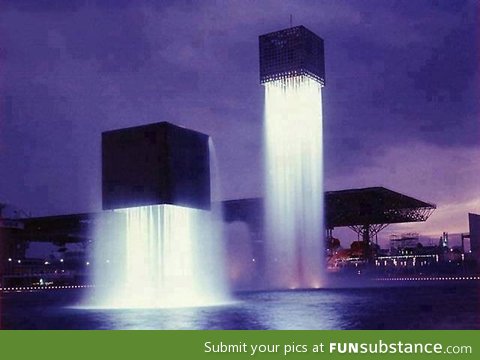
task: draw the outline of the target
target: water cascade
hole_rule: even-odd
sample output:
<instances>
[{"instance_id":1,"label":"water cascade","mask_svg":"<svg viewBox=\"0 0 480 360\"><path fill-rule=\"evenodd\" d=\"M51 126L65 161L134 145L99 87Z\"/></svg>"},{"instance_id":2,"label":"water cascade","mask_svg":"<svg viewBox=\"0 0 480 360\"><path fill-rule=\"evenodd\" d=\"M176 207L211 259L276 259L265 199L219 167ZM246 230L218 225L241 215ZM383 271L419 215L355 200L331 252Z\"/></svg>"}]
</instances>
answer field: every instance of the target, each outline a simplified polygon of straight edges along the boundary
<instances>
[{"instance_id":1,"label":"water cascade","mask_svg":"<svg viewBox=\"0 0 480 360\"><path fill-rule=\"evenodd\" d=\"M318 288L322 285L323 253L323 132L321 84L307 76L287 77L265 83L265 129L266 151L266 208L267 260L266 265L268 286L275 288Z\"/></svg>"},{"instance_id":2,"label":"water cascade","mask_svg":"<svg viewBox=\"0 0 480 360\"><path fill-rule=\"evenodd\" d=\"M109 308L157 308L218 305L229 301L224 260L221 213L216 203L212 203L211 210L169 204L149 205L104 211L97 227L95 257L95 277L94 306ZM210 176L218 179L218 173Z\"/></svg>"}]
</instances>

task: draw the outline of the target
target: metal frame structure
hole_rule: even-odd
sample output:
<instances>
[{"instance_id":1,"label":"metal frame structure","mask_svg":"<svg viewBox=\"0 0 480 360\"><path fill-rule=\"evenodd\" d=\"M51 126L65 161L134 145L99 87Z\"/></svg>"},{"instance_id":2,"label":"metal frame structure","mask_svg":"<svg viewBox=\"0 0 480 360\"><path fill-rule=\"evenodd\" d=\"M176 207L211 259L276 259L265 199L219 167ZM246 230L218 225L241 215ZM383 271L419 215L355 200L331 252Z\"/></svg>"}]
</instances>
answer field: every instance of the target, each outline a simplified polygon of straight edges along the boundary
<instances>
[{"instance_id":1,"label":"metal frame structure","mask_svg":"<svg viewBox=\"0 0 480 360\"><path fill-rule=\"evenodd\" d=\"M327 236L331 235L333 227L348 227L357 233L358 238L364 242L366 249L370 247L373 238L376 238L379 232L384 229L390 224L395 223L418 222L426 221L431 214L436 209L436 205L416 199L382 187L370 187L372 188L355 189L327 192L325 200L326 204L327 220Z\"/></svg>"},{"instance_id":2,"label":"metal frame structure","mask_svg":"<svg viewBox=\"0 0 480 360\"><path fill-rule=\"evenodd\" d=\"M299 76L305 76L318 81L323 87L325 83L324 40L303 26L297 26L259 36L260 70L260 83L262 84L273 81Z\"/></svg>"},{"instance_id":3,"label":"metal frame structure","mask_svg":"<svg viewBox=\"0 0 480 360\"><path fill-rule=\"evenodd\" d=\"M419 234L417 233L405 233L400 235L394 234L390 236L390 249L393 250L412 248L416 247L419 242Z\"/></svg>"}]
</instances>

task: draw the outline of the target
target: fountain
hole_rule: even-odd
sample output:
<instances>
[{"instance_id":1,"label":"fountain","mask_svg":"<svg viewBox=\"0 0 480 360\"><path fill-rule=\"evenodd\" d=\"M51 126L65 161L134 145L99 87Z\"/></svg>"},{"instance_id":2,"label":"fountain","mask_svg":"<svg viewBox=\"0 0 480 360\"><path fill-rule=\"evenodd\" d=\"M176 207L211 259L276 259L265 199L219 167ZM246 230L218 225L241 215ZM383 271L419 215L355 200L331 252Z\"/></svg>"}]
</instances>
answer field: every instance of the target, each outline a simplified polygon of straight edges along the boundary
<instances>
[{"instance_id":1,"label":"fountain","mask_svg":"<svg viewBox=\"0 0 480 360\"><path fill-rule=\"evenodd\" d=\"M97 305L110 308L141 308L164 307L202 306L219 304L228 300L228 295L223 260L221 221L217 212L211 209L210 192L210 161L208 136L167 123L159 123L107 132L102 134L103 207L105 211L98 230L97 240L95 275Z\"/></svg>"},{"instance_id":2,"label":"fountain","mask_svg":"<svg viewBox=\"0 0 480 360\"><path fill-rule=\"evenodd\" d=\"M265 87L266 205L266 277L267 287L287 289L304 288L319 288L322 284L323 262L324 255L323 224L323 151L322 88L324 84L323 40L302 26L288 29L260 36L260 72L261 82Z\"/></svg>"}]
</instances>

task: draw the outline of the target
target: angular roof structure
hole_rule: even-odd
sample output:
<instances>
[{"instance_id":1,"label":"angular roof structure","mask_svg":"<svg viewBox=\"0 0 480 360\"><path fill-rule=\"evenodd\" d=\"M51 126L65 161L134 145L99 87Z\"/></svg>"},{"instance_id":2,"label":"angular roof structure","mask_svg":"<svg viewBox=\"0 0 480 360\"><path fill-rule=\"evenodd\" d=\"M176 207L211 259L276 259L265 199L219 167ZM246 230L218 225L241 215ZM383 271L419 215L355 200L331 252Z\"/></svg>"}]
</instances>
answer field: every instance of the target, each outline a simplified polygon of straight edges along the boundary
<instances>
[{"instance_id":1,"label":"angular roof structure","mask_svg":"<svg viewBox=\"0 0 480 360\"><path fill-rule=\"evenodd\" d=\"M371 188L354 189L326 192L325 197L326 223L328 228L362 225L402 223L411 222L419 222L427 220L436 207L434 204L422 201L382 187L369 187Z\"/></svg>"}]
</instances>

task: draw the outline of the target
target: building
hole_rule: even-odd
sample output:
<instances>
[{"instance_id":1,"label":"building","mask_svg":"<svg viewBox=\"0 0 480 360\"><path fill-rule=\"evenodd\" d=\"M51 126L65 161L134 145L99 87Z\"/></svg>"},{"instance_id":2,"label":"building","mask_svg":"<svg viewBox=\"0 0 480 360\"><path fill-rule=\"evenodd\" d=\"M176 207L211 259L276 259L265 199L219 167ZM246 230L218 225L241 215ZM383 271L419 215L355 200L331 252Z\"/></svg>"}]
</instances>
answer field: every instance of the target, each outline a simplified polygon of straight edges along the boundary
<instances>
[{"instance_id":1,"label":"building","mask_svg":"<svg viewBox=\"0 0 480 360\"><path fill-rule=\"evenodd\" d=\"M469 221L470 243L470 249L473 257L478 261L480 261L480 215L471 213L468 213Z\"/></svg>"}]
</instances>

